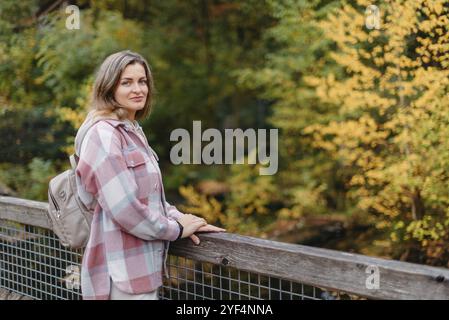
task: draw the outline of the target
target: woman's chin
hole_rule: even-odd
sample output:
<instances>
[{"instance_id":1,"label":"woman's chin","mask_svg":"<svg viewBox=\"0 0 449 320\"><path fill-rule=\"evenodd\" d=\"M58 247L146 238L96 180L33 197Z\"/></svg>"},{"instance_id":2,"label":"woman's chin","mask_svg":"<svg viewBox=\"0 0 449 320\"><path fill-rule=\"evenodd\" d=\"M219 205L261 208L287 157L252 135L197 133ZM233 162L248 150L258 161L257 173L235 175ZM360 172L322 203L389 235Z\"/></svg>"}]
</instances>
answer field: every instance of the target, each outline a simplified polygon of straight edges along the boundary
<instances>
[{"instance_id":1,"label":"woman's chin","mask_svg":"<svg viewBox=\"0 0 449 320\"><path fill-rule=\"evenodd\" d=\"M143 109L145 105L143 104L132 104L134 105L129 105L126 107L128 110L137 111Z\"/></svg>"}]
</instances>

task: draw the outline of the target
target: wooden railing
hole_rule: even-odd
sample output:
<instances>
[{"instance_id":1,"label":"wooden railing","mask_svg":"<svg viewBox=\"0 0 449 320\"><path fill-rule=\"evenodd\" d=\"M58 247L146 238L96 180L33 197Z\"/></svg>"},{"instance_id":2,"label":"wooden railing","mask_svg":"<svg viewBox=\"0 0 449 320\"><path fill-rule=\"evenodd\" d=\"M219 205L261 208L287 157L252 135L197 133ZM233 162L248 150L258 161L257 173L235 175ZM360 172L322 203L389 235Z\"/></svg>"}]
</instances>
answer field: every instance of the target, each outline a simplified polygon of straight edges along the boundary
<instances>
[{"instance_id":1,"label":"wooden railing","mask_svg":"<svg viewBox=\"0 0 449 320\"><path fill-rule=\"evenodd\" d=\"M201 243L198 247L186 239L174 242L170 246L170 255L186 258L195 261L199 261L269 277L273 277L325 290L343 292L363 298L386 299L449 299L449 269L383 259L350 253L273 241L227 233L208 234L200 234ZM6 220L51 230L51 225L46 217L47 204L43 202L0 196L0 220Z\"/></svg>"}]
</instances>

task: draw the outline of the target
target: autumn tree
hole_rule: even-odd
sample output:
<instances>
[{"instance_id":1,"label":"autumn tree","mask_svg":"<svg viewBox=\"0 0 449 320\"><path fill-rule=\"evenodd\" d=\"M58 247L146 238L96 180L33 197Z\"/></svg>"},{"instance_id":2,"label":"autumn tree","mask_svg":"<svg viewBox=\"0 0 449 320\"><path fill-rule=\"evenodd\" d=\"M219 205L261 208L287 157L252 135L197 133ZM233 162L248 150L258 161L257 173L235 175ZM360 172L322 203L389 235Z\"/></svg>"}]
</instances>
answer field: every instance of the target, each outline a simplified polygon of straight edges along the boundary
<instances>
[{"instance_id":1,"label":"autumn tree","mask_svg":"<svg viewBox=\"0 0 449 320\"><path fill-rule=\"evenodd\" d=\"M449 81L448 20L449 2L445 0L432 1L422 0L413 1L391 0L380 3L380 29L366 27L367 17L365 13L370 1L357 0L355 4L345 3L320 24L325 36L335 44L336 50L331 53L333 60L344 69L344 74L333 72L324 77L312 76L307 78L308 83L315 86L320 102L338 107L339 119L310 125L303 131L313 137L315 148L326 150L333 161L341 163L347 175L346 185L350 189L349 197L355 200L358 207L375 220L378 228L388 231L389 237L379 242L395 257L430 264L443 264L447 262L449 221L449 190L447 186L449 167L449 145L448 140L449 102L447 98Z\"/></svg>"}]
</instances>

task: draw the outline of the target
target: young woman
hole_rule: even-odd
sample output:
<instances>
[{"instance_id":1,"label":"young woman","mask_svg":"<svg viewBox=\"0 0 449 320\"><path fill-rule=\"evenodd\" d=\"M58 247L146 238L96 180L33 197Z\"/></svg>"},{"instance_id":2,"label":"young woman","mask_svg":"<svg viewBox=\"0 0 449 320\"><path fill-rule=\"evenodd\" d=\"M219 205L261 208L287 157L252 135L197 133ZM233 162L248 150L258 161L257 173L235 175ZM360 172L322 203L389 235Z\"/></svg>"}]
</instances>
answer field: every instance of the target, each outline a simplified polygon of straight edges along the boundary
<instances>
[{"instance_id":1,"label":"young woman","mask_svg":"<svg viewBox=\"0 0 449 320\"><path fill-rule=\"evenodd\" d=\"M199 239L193 232L202 231L220 232L225 230L208 224L204 219L190 214L183 214L166 201L157 156L149 145L144 133L136 120L145 118L149 114L154 90L152 74L146 60L138 54L128 51L123 51L111 55L103 62L96 76L92 100L92 108L78 132L74 143L79 159L76 172L79 196L86 205L94 211L90 237L83 257L81 275L81 286L83 299L158 299L158 289L162 284L163 270L168 277L166 262L169 242L182 238L190 237L195 244L199 244ZM84 140L80 141L81 132L87 131Z\"/></svg>"}]
</instances>

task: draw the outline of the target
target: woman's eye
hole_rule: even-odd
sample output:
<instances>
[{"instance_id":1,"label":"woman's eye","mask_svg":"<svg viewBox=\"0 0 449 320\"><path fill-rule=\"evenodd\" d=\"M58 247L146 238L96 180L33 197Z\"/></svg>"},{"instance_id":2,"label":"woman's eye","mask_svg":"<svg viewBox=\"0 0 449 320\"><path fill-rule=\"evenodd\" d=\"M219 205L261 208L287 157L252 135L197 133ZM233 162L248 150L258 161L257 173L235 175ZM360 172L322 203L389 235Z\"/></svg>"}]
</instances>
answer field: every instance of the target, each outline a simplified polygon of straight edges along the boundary
<instances>
[{"instance_id":1,"label":"woman's eye","mask_svg":"<svg viewBox=\"0 0 449 320\"><path fill-rule=\"evenodd\" d=\"M121 85L127 86L131 84L131 82L127 81L126 82L122 82ZM146 86L146 81L144 80L140 80L139 83L141 84L145 84Z\"/></svg>"}]
</instances>

